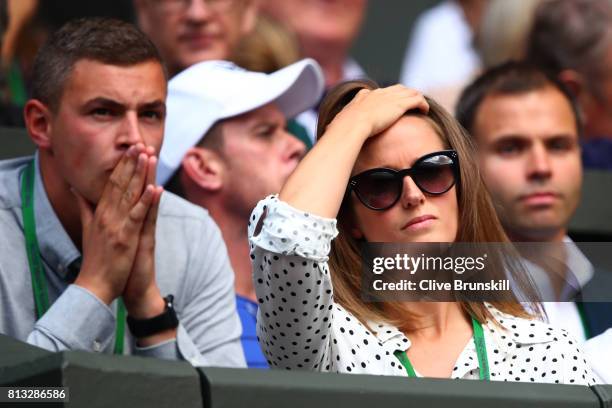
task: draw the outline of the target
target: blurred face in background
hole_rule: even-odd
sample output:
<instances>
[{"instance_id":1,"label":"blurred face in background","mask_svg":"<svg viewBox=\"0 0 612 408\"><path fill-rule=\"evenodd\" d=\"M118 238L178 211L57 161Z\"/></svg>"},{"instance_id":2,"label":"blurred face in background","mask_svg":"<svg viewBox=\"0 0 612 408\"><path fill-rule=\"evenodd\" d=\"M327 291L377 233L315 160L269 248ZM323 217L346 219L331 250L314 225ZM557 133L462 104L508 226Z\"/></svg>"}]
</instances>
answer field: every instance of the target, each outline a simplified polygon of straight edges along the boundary
<instances>
[{"instance_id":1,"label":"blurred face in background","mask_svg":"<svg viewBox=\"0 0 612 408\"><path fill-rule=\"evenodd\" d=\"M140 27L151 39L155 43L167 65L171 75L175 74L197 62L216 59L228 59L242 36L250 32L254 25L257 10L253 0L135 0L135 7Z\"/></svg>"},{"instance_id":2,"label":"blurred face in background","mask_svg":"<svg viewBox=\"0 0 612 408\"><path fill-rule=\"evenodd\" d=\"M477 111L472 132L478 143L479 162L482 175L495 203L499 215L509 236L516 241L554 241L564 238L567 225L579 202L582 178L582 172L576 120L569 101L560 91L551 86L521 94L495 94L485 97Z\"/></svg>"},{"instance_id":3,"label":"blurred face in background","mask_svg":"<svg viewBox=\"0 0 612 408\"><path fill-rule=\"evenodd\" d=\"M367 2L366 0L262 0L262 10L277 20L285 24L291 29L295 31L303 47L307 50L315 43L319 44L326 43L338 47L348 49L357 35L363 19Z\"/></svg>"}]
</instances>

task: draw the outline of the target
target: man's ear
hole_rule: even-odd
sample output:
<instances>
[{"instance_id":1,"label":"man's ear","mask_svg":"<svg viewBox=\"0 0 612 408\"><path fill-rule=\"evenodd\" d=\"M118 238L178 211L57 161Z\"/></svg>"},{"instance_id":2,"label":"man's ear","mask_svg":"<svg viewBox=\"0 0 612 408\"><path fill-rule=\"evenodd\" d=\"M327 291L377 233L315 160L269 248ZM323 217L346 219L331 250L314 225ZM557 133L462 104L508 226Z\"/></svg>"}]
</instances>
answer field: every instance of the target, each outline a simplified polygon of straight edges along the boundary
<instances>
[{"instance_id":1,"label":"man's ear","mask_svg":"<svg viewBox=\"0 0 612 408\"><path fill-rule=\"evenodd\" d=\"M137 23L139 28L145 33L150 32L150 26L148 17L147 13L148 13L147 7L152 7L155 5L148 4L143 0L133 0L133 7L135 14Z\"/></svg>"},{"instance_id":2,"label":"man's ear","mask_svg":"<svg viewBox=\"0 0 612 408\"><path fill-rule=\"evenodd\" d=\"M590 90L587 87L586 81L582 74L570 69L567 69L560 72L558 76L559 80L568 88L574 97L578 105L579 113L582 118L583 122L588 122L588 117L593 113L593 108L597 107L599 103L594 97Z\"/></svg>"},{"instance_id":3,"label":"man's ear","mask_svg":"<svg viewBox=\"0 0 612 408\"><path fill-rule=\"evenodd\" d=\"M199 147L193 147L188 150L183 159L182 164L183 172L194 184L203 189L210 192L215 192L220 190L223 186L223 174L224 168L222 160L217 153L211 150Z\"/></svg>"},{"instance_id":4,"label":"man's ear","mask_svg":"<svg viewBox=\"0 0 612 408\"><path fill-rule=\"evenodd\" d=\"M247 35L251 33L255 26L260 7L259 0L245 0L245 3L242 18L242 31L243 35Z\"/></svg>"},{"instance_id":5,"label":"man's ear","mask_svg":"<svg viewBox=\"0 0 612 408\"><path fill-rule=\"evenodd\" d=\"M581 97L585 87L584 80L581 74L574 70L570 69L566 69L561 71L558 75L558 79L564 84L577 99Z\"/></svg>"},{"instance_id":6,"label":"man's ear","mask_svg":"<svg viewBox=\"0 0 612 408\"><path fill-rule=\"evenodd\" d=\"M51 149L51 139L50 137L52 125L52 114L48 106L36 99L30 99L26 104L24 108L24 113L25 125L29 135L33 142L41 149Z\"/></svg>"}]
</instances>

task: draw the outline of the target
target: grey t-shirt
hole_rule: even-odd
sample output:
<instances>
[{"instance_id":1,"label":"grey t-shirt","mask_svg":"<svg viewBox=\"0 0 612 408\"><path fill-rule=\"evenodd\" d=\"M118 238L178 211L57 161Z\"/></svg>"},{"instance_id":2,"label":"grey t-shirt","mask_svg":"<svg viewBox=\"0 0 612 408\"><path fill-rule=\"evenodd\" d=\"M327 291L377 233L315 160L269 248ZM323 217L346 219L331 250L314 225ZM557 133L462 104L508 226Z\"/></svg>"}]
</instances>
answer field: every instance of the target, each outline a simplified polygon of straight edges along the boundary
<instances>
[{"instance_id":1,"label":"grey t-shirt","mask_svg":"<svg viewBox=\"0 0 612 408\"><path fill-rule=\"evenodd\" d=\"M36 167L34 194L36 231L48 286L50 308L37 322L35 312L30 269L27 259L21 209L20 184L23 170L32 157L27 157L0 162L0 332L13 337L52 351L77 350L112 353L114 344L116 301L108 306L87 290L71 283L78 272L81 255L62 226L48 199L41 179L37 156L34 156ZM126 326L125 353L169 359L184 359L194 365L244 367L245 363L240 341L241 327L236 310L232 271L224 242L217 226L205 210L165 191L161 199L157 222L155 255L156 279L162 295L173 294L175 308L180 321L176 339L146 348L137 347Z\"/></svg>"}]
</instances>

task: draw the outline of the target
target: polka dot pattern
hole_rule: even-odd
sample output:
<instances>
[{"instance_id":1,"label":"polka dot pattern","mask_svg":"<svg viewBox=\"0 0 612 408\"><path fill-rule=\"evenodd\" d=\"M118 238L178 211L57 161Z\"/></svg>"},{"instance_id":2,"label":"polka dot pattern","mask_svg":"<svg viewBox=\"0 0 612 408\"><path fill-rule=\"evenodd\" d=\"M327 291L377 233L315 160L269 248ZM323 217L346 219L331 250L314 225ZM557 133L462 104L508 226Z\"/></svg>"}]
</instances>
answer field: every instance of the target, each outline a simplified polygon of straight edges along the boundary
<instances>
[{"instance_id":1,"label":"polka dot pattern","mask_svg":"<svg viewBox=\"0 0 612 408\"><path fill-rule=\"evenodd\" d=\"M255 283L259 306L257 328L259 342L271 368L298 369L328 372L407 376L406 371L393 354L397 350L408 350L411 341L394 326L377 322L368 322L369 329L333 299L333 289L327 263L331 242L337 234L336 221L302 212L281 201L275 196L270 196L259 203L253 212L249 224L249 236ZM492 380L590 385L596 383L579 346L565 331L554 328L542 322L523 319L505 314L488 305L500 325L488 322L483 325ZM474 379L480 378L475 344L470 340L460 355L452 372L451 378Z\"/></svg>"}]
</instances>

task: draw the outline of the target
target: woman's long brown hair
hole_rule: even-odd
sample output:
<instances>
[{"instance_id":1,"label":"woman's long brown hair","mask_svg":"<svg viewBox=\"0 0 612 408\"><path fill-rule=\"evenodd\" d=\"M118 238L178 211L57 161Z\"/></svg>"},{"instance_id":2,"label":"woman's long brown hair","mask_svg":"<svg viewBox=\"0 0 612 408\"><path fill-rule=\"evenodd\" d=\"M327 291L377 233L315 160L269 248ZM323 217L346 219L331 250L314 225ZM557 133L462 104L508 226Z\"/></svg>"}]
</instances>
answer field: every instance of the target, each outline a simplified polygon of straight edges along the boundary
<instances>
[{"instance_id":1,"label":"woman's long brown hair","mask_svg":"<svg viewBox=\"0 0 612 408\"><path fill-rule=\"evenodd\" d=\"M431 125L447 148L457 151L460 159L460 182L456 189L459 212L459 224L456 242L488 243L509 243L479 172L475 158L475 146L466 132L448 112L432 99L426 98L430 108L426 114L419 111L408 111L406 115L415 115L423 118ZM329 262L334 290L334 299L366 325L368 321L383 321L401 328L409 327L411 313L405 302L365 303L361 297L361 283L362 259L360 244L350 233L350 227L352 223L352 212L350 200L345 199L337 217L339 234L332 244ZM377 84L368 80L348 81L335 87L327 94L321 105L318 122L317 141L321 138L326 128L334 118L355 96L362 89L373 90L379 88ZM537 298L535 289L526 274L511 261L512 256L498 253L488 259L488 263L499 268L500 275L510 274L514 285L526 299L533 300ZM540 309L536 307L528 312L514 295L500 302L488 302L500 311L519 317L528 318L540 313ZM481 322L490 321L498 323L483 302L461 300L462 292L455 295L463 310Z\"/></svg>"}]
</instances>

